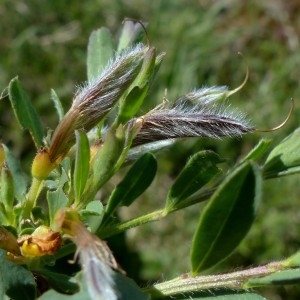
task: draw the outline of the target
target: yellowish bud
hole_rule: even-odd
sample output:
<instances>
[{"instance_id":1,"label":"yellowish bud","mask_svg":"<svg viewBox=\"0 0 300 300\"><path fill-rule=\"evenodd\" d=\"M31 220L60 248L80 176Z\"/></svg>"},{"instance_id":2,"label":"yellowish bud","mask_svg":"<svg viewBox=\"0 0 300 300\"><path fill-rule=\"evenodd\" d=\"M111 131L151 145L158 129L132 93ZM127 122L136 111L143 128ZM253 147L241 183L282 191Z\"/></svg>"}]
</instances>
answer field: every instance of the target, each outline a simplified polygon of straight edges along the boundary
<instances>
[{"instance_id":1,"label":"yellowish bud","mask_svg":"<svg viewBox=\"0 0 300 300\"><path fill-rule=\"evenodd\" d=\"M49 174L57 165L57 163L50 160L50 157L47 149L45 148L41 148L36 155L33 161L31 170L32 176L40 180L46 179Z\"/></svg>"},{"instance_id":2,"label":"yellowish bud","mask_svg":"<svg viewBox=\"0 0 300 300\"><path fill-rule=\"evenodd\" d=\"M20 247L22 255L26 257L35 257L54 254L61 246L61 237L59 233L52 231L50 227L44 226L40 226L30 235L26 235L22 236L18 239L18 243Z\"/></svg>"}]
</instances>

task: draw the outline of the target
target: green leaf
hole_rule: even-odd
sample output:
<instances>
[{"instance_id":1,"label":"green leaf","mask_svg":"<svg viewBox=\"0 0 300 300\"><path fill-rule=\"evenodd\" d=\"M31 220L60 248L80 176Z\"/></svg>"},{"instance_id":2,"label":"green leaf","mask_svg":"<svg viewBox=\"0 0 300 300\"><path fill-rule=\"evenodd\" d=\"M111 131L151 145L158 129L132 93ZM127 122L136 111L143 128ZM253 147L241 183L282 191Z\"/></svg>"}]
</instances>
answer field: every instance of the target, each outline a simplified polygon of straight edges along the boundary
<instances>
[{"instance_id":1,"label":"green leaf","mask_svg":"<svg viewBox=\"0 0 300 300\"><path fill-rule=\"evenodd\" d=\"M86 289L82 289L77 293L70 295L62 294L52 289L50 290L48 290L48 291L38 298L38 300L54 300L52 299L59 300L93 300L89 295L88 291Z\"/></svg>"},{"instance_id":2,"label":"green leaf","mask_svg":"<svg viewBox=\"0 0 300 300\"><path fill-rule=\"evenodd\" d=\"M216 165L222 161L219 156L215 153L211 151L202 151L195 154L191 157L187 163L184 168L176 179L170 190L168 194L166 206L166 210L169 211L179 206L181 201L185 199L193 194L200 189L206 184L215 176L221 171Z\"/></svg>"},{"instance_id":3,"label":"green leaf","mask_svg":"<svg viewBox=\"0 0 300 300\"><path fill-rule=\"evenodd\" d=\"M247 233L254 220L261 195L261 188L262 182L261 173L258 167L253 163L249 161L236 168L224 181L215 192L201 215L197 230L194 236L191 252L191 262L193 276L213 266L226 258L238 245Z\"/></svg>"},{"instance_id":4,"label":"green leaf","mask_svg":"<svg viewBox=\"0 0 300 300\"><path fill-rule=\"evenodd\" d=\"M101 223L103 214L103 206L100 200L95 200L90 202L89 202L85 209L80 211L80 215L81 215L83 221L87 224L90 229L92 233L96 232Z\"/></svg>"},{"instance_id":5,"label":"green leaf","mask_svg":"<svg viewBox=\"0 0 300 300\"><path fill-rule=\"evenodd\" d=\"M20 125L24 129L28 129L30 133L37 148L41 148L44 135L42 125L36 111L29 100L28 96L23 89L17 77L11 80L8 88L9 96L14 113Z\"/></svg>"},{"instance_id":6,"label":"green leaf","mask_svg":"<svg viewBox=\"0 0 300 300\"><path fill-rule=\"evenodd\" d=\"M118 48L117 51L120 52L136 43L140 40L142 40L143 34L144 33L141 24L138 23L130 20L125 20L119 40L118 44Z\"/></svg>"},{"instance_id":7,"label":"green leaf","mask_svg":"<svg viewBox=\"0 0 300 300\"><path fill-rule=\"evenodd\" d=\"M149 87L150 86L145 86L141 88L137 86L134 86L130 91L123 101L121 103L118 118L118 124L123 123L123 124L127 122L128 120L134 116L142 104L147 94Z\"/></svg>"},{"instance_id":8,"label":"green leaf","mask_svg":"<svg viewBox=\"0 0 300 300\"><path fill-rule=\"evenodd\" d=\"M76 138L76 155L75 160L74 181L75 203L79 202L81 199L82 194L86 185L89 173L90 153L89 141L87 137L86 133L85 133L81 131L77 131L75 132Z\"/></svg>"},{"instance_id":9,"label":"green leaf","mask_svg":"<svg viewBox=\"0 0 300 300\"><path fill-rule=\"evenodd\" d=\"M245 156L241 162L242 163L246 161L247 160L256 160L260 159L263 155L265 155L269 148L272 141L273 140L267 139L261 139L258 144Z\"/></svg>"},{"instance_id":10,"label":"green leaf","mask_svg":"<svg viewBox=\"0 0 300 300\"><path fill-rule=\"evenodd\" d=\"M150 300L150 296L142 292L134 282L130 279L120 274L115 273L116 286L118 290L118 300ZM78 282L80 286L80 290L78 293L71 295L64 295L57 292L53 290L49 290L40 297L39 300L54 300L52 299L61 300L93 300L90 295L88 291L88 287L87 283L82 276L81 272L76 275L76 277Z\"/></svg>"},{"instance_id":11,"label":"green leaf","mask_svg":"<svg viewBox=\"0 0 300 300\"><path fill-rule=\"evenodd\" d=\"M156 48L150 48L146 53L144 57L143 63L140 71L138 75L134 81L128 89L127 95L124 96L120 104L118 119L118 123L124 123L135 115L142 104L147 94L154 73L156 57Z\"/></svg>"},{"instance_id":12,"label":"green leaf","mask_svg":"<svg viewBox=\"0 0 300 300\"><path fill-rule=\"evenodd\" d=\"M98 191L103 185L116 171L120 166L118 163L120 157L124 150L125 138L125 132L123 126L119 126L116 130L111 127L106 133L104 143L100 145L98 150L93 159L92 166L91 174L87 182L85 190L83 194L82 201L78 203L78 207L83 207L89 202L94 199L95 196Z\"/></svg>"},{"instance_id":13,"label":"green leaf","mask_svg":"<svg viewBox=\"0 0 300 300\"><path fill-rule=\"evenodd\" d=\"M118 206L130 206L132 202L146 190L149 186L153 180L155 176L157 168L157 163L155 158L151 153L146 153L135 162L123 179L116 187L112 193L109 199L106 207L105 214L107 216L111 215Z\"/></svg>"},{"instance_id":14,"label":"green leaf","mask_svg":"<svg viewBox=\"0 0 300 300\"><path fill-rule=\"evenodd\" d=\"M90 36L88 45L87 64L87 68L88 80L91 81L98 77L104 67L108 64L109 60L113 57L114 51L114 47L113 38L109 30L104 27L92 32Z\"/></svg>"},{"instance_id":15,"label":"green leaf","mask_svg":"<svg viewBox=\"0 0 300 300\"><path fill-rule=\"evenodd\" d=\"M283 261L282 260L282 265L286 267L290 267L294 268L296 267L300 267L300 251L297 252Z\"/></svg>"},{"instance_id":16,"label":"green leaf","mask_svg":"<svg viewBox=\"0 0 300 300\"><path fill-rule=\"evenodd\" d=\"M112 129L107 132L104 143L100 148L96 154L93 166L93 170L94 174L93 180L95 185L101 185L109 179L112 175L112 171L121 154L122 153L125 141L125 133L121 125L116 131Z\"/></svg>"},{"instance_id":17,"label":"green leaf","mask_svg":"<svg viewBox=\"0 0 300 300\"><path fill-rule=\"evenodd\" d=\"M245 287L248 288L263 286L274 285L300 284L300 269L298 268L299 269L282 270L270 275L262 277L254 278L253 278L249 280L245 283Z\"/></svg>"},{"instance_id":18,"label":"green leaf","mask_svg":"<svg viewBox=\"0 0 300 300\"><path fill-rule=\"evenodd\" d=\"M1 176L0 180L1 186L1 199L5 206L7 211L12 211L14 199L14 184L12 175L9 169L10 168L3 167L1 171L0 170Z\"/></svg>"},{"instance_id":19,"label":"green leaf","mask_svg":"<svg viewBox=\"0 0 300 300\"><path fill-rule=\"evenodd\" d=\"M60 100L54 89L51 89L51 94L50 94L51 96L50 97L53 102L57 112L58 113L59 121L64 117L64 110Z\"/></svg>"},{"instance_id":20,"label":"green leaf","mask_svg":"<svg viewBox=\"0 0 300 300\"><path fill-rule=\"evenodd\" d=\"M59 209L66 207L69 201L63 189L65 184L68 180L68 178L63 174L62 174L58 183L58 188L54 191L48 191L47 194L47 200L48 204L49 214L50 225L52 225L53 224L56 213Z\"/></svg>"},{"instance_id":21,"label":"green leaf","mask_svg":"<svg viewBox=\"0 0 300 300\"><path fill-rule=\"evenodd\" d=\"M115 273L115 279L116 285L118 289L119 295L118 300L150 300L150 296L147 294L141 291L141 290L133 280L119 273Z\"/></svg>"},{"instance_id":22,"label":"green leaf","mask_svg":"<svg viewBox=\"0 0 300 300\"><path fill-rule=\"evenodd\" d=\"M172 300L189 300L193 299L194 300L265 300L267 299L257 294L250 292L238 291L234 291L226 289L220 289L222 288L218 289L210 289L209 291L193 292L193 294L192 295L188 293L185 295L176 295L172 296Z\"/></svg>"},{"instance_id":23,"label":"green leaf","mask_svg":"<svg viewBox=\"0 0 300 300\"><path fill-rule=\"evenodd\" d=\"M9 169L13 178L14 186L14 192L16 199L21 203L25 202L25 197L27 190L28 183L28 179L21 169L20 163L13 155L8 148L4 145L3 146L4 148L6 161Z\"/></svg>"},{"instance_id":24,"label":"green leaf","mask_svg":"<svg viewBox=\"0 0 300 300\"><path fill-rule=\"evenodd\" d=\"M264 166L264 178L272 178L291 174L300 172L300 127L287 137L272 150L268 157Z\"/></svg>"},{"instance_id":25,"label":"green leaf","mask_svg":"<svg viewBox=\"0 0 300 300\"><path fill-rule=\"evenodd\" d=\"M53 288L59 292L65 293L69 294L78 292L79 288L77 284L74 281L74 277L71 277L67 275L47 270L46 268L42 268L44 269L39 269L38 272L39 274L46 278L52 288Z\"/></svg>"},{"instance_id":26,"label":"green leaf","mask_svg":"<svg viewBox=\"0 0 300 300\"><path fill-rule=\"evenodd\" d=\"M34 278L31 272L24 268L23 266L17 265L7 260L6 255L6 251L0 250L0 298L4 300L4 295L6 295L12 299L17 300L30 300L35 299L36 291L36 286Z\"/></svg>"}]
</instances>

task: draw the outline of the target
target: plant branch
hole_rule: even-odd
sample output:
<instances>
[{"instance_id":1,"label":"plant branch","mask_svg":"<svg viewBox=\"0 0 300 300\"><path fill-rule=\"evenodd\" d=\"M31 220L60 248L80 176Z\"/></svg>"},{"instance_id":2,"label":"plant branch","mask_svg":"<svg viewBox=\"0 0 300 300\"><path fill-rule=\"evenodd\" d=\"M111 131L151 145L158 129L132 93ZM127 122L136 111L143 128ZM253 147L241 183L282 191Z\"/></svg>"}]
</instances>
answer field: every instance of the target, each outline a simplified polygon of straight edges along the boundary
<instances>
[{"instance_id":1,"label":"plant branch","mask_svg":"<svg viewBox=\"0 0 300 300\"><path fill-rule=\"evenodd\" d=\"M27 195L27 199L25 203L24 202L24 206L22 218L25 220L25 219L29 219L31 215L31 212L33 208L36 204L37 199L41 191L42 187L43 180L40 180L34 177L33 177L31 185Z\"/></svg>"},{"instance_id":2,"label":"plant branch","mask_svg":"<svg viewBox=\"0 0 300 300\"><path fill-rule=\"evenodd\" d=\"M110 224L106 222L103 227L102 225L96 233L96 234L101 236L101 238L106 238L117 234L123 232L127 230L147 223L152 222L158 221L170 214L180 209L199 203L208 199L212 195L215 190L215 188L205 191L201 194L195 194L181 202L178 206L173 208L170 210L163 209L157 210L148 214L138 217L132 219L121 223L115 224Z\"/></svg>"},{"instance_id":3,"label":"plant branch","mask_svg":"<svg viewBox=\"0 0 300 300\"><path fill-rule=\"evenodd\" d=\"M101 236L101 238L106 238L117 234L132 228L151 222L157 221L161 219L167 215L167 214L164 209L161 209L150 213L121 223L110 225L104 228L100 227L96 234Z\"/></svg>"},{"instance_id":4,"label":"plant branch","mask_svg":"<svg viewBox=\"0 0 300 300\"><path fill-rule=\"evenodd\" d=\"M251 288L256 286L253 284L248 284L248 280L259 277L263 277L285 269L284 265L280 262L273 262L266 265L252 268L250 269L235 272L222 274L203 276L199 276L193 277L188 274L184 274L172 280L161 283L155 284L151 286L144 288L143 291L151 294L151 299L153 299L185 293L192 292L198 292L204 290L217 288L240 289L246 289Z\"/></svg>"}]
</instances>

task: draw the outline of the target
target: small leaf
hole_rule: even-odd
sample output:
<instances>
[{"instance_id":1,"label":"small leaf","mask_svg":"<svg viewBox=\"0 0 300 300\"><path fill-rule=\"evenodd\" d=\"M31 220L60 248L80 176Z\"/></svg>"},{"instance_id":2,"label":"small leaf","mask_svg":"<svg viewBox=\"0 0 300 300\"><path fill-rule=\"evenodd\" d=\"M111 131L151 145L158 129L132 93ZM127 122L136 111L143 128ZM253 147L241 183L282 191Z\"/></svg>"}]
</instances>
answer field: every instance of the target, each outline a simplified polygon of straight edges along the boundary
<instances>
[{"instance_id":1,"label":"small leaf","mask_svg":"<svg viewBox=\"0 0 300 300\"><path fill-rule=\"evenodd\" d=\"M248 288L263 286L272 285L280 285L295 284L299 284L300 282L300 269L292 269L288 270L283 270L276 272L273 274L267 276L255 278L253 278L249 280L245 283L245 287Z\"/></svg>"},{"instance_id":2,"label":"small leaf","mask_svg":"<svg viewBox=\"0 0 300 300\"><path fill-rule=\"evenodd\" d=\"M29 100L28 96L23 89L17 77L12 79L9 85L9 98L14 111L16 117L19 123L23 129L28 129L34 141L36 148L40 148L42 146L42 142L44 135L42 125L36 111Z\"/></svg>"},{"instance_id":3,"label":"small leaf","mask_svg":"<svg viewBox=\"0 0 300 300\"><path fill-rule=\"evenodd\" d=\"M23 266L17 265L7 260L6 255L6 251L0 250L0 298L3 299L5 294L10 298L16 300L30 300L35 299L36 291L36 286L34 278L31 272L24 268Z\"/></svg>"},{"instance_id":4,"label":"small leaf","mask_svg":"<svg viewBox=\"0 0 300 300\"><path fill-rule=\"evenodd\" d=\"M13 178L14 186L14 190L15 196L21 204L25 201L25 196L27 191L28 179L21 169L20 163L13 155L8 148L4 145L3 146L5 152L5 156L7 164Z\"/></svg>"},{"instance_id":5,"label":"small leaf","mask_svg":"<svg viewBox=\"0 0 300 300\"><path fill-rule=\"evenodd\" d=\"M297 252L283 261L282 260L282 265L286 267L290 267L294 268L296 267L300 267L300 251Z\"/></svg>"},{"instance_id":6,"label":"small leaf","mask_svg":"<svg viewBox=\"0 0 300 300\"><path fill-rule=\"evenodd\" d=\"M120 36L118 44L118 48L117 51L120 52L136 43L140 40L141 40L143 36L142 31L143 33L143 29L140 23L135 22L128 20L127 19L124 23Z\"/></svg>"},{"instance_id":7,"label":"small leaf","mask_svg":"<svg viewBox=\"0 0 300 300\"><path fill-rule=\"evenodd\" d=\"M118 124L123 123L124 123L134 116L142 104L147 94L149 87L150 86L144 86L143 88L137 87L139 86L134 86L130 91L123 102L121 103L118 118Z\"/></svg>"},{"instance_id":8,"label":"small leaf","mask_svg":"<svg viewBox=\"0 0 300 300\"><path fill-rule=\"evenodd\" d=\"M281 143L274 148L269 155L264 166L264 178L272 178L300 172L300 128L298 128L281 142Z\"/></svg>"},{"instance_id":9,"label":"small leaf","mask_svg":"<svg viewBox=\"0 0 300 300\"><path fill-rule=\"evenodd\" d=\"M87 62L87 66L88 80L91 81L99 76L104 67L108 64L109 60L113 57L114 51L113 38L110 32L107 28L103 27L91 33L89 40L88 47Z\"/></svg>"},{"instance_id":10,"label":"small leaf","mask_svg":"<svg viewBox=\"0 0 300 300\"><path fill-rule=\"evenodd\" d=\"M79 202L81 198L83 192L86 185L87 179L88 179L89 171L90 152L89 143L87 136L84 132L80 131L76 131L75 133L76 137L76 155L75 160L74 181L75 203Z\"/></svg>"},{"instance_id":11,"label":"small leaf","mask_svg":"<svg viewBox=\"0 0 300 300\"><path fill-rule=\"evenodd\" d=\"M112 193L109 199L106 207L105 214L107 216L111 215L115 209L119 206L128 206L139 196L146 190L153 180L155 176L157 168L157 164L156 160L152 154L147 153L138 159L128 172L120 183L116 187Z\"/></svg>"},{"instance_id":12,"label":"small leaf","mask_svg":"<svg viewBox=\"0 0 300 300\"><path fill-rule=\"evenodd\" d=\"M189 160L184 168L176 179L169 192L166 205L166 210L169 211L173 209L179 205L181 201L192 195L206 184L215 176L221 171L216 165L222 161L219 156L215 153L211 151L201 151L192 156Z\"/></svg>"},{"instance_id":13,"label":"small leaf","mask_svg":"<svg viewBox=\"0 0 300 300\"><path fill-rule=\"evenodd\" d=\"M68 180L64 174L62 174L58 183L58 188L54 191L48 191L47 194L47 200L48 204L49 214L50 225L52 225L53 224L56 213L59 209L66 207L69 201L63 189L64 185Z\"/></svg>"},{"instance_id":14,"label":"small leaf","mask_svg":"<svg viewBox=\"0 0 300 300\"><path fill-rule=\"evenodd\" d=\"M45 268L38 270L38 273L46 278L52 288L54 288L59 292L70 294L70 293L74 293L78 292L79 288L77 284L74 282L74 278L64 274L55 272L48 270Z\"/></svg>"},{"instance_id":15,"label":"small leaf","mask_svg":"<svg viewBox=\"0 0 300 300\"><path fill-rule=\"evenodd\" d=\"M103 214L103 206L100 200L95 200L90 202L89 202L85 209L80 211L80 215L81 215L83 221L87 224L90 229L92 233L96 232L101 223Z\"/></svg>"},{"instance_id":16,"label":"small leaf","mask_svg":"<svg viewBox=\"0 0 300 300\"><path fill-rule=\"evenodd\" d=\"M0 193L2 201L4 204L7 211L12 211L14 199L14 184L12 175L9 169L10 168L5 167L4 166L0 172L1 176L0 181L1 185L1 189Z\"/></svg>"},{"instance_id":17,"label":"small leaf","mask_svg":"<svg viewBox=\"0 0 300 300\"><path fill-rule=\"evenodd\" d=\"M120 274L115 273L116 285L118 289L118 300L133 300L131 299L138 300L150 300L150 296L142 292L134 282L130 279ZM50 290L45 293L37 299L42 300L54 300L52 299L61 300L95 300L90 295L88 290L88 286L85 280L84 281L81 271L76 276L78 282L80 286L80 291L72 295L66 295L60 294L54 290Z\"/></svg>"},{"instance_id":18,"label":"small leaf","mask_svg":"<svg viewBox=\"0 0 300 300\"><path fill-rule=\"evenodd\" d=\"M242 163L246 161L247 160L257 160L261 158L269 149L272 140L268 139L261 139L258 144L245 156L241 162Z\"/></svg>"},{"instance_id":19,"label":"small leaf","mask_svg":"<svg viewBox=\"0 0 300 300\"><path fill-rule=\"evenodd\" d=\"M97 152L94 159L92 171L93 173L87 184L86 189L87 193L92 189L97 190L113 175L115 166L124 148L125 138L125 132L121 126L116 130L110 129L106 134L104 143L100 147Z\"/></svg>"},{"instance_id":20,"label":"small leaf","mask_svg":"<svg viewBox=\"0 0 300 300\"><path fill-rule=\"evenodd\" d=\"M156 49L152 47L146 52L141 69L138 75L134 81L128 89L127 93L123 98L120 104L118 120L118 123L124 123L135 115L142 104L147 94L151 81L152 81L155 67L156 57Z\"/></svg>"},{"instance_id":21,"label":"small leaf","mask_svg":"<svg viewBox=\"0 0 300 300\"><path fill-rule=\"evenodd\" d=\"M52 289L49 290L43 294L37 299L40 300L54 300L52 299L59 300L95 300L91 298L86 288L82 288L79 292L71 295L62 294Z\"/></svg>"},{"instance_id":22,"label":"small leaf","mask_svg":"<svg viewBox=\"0 0 300 300\"><path fill-rule=\"evenodd\" d=\"M60 122L63 119L64 115L64 110L60 100L54 89L51 89L51 94L50 94L51 96L50 97L53 102L55 107L58 114L59 120Z\"/></svg>"},{"instance_id":23,"label":"small leaf","mask_svg":"<svg viewBox=\"0 0 300 300\"><path fill-rule=\"evenodd\" d=\"M247 233L254 220L261 195L261 189L262 181L259 168L253 162L246 162L234 170L224 181L213 195L203 212L201 216L197 230L194 236L191 254L192 273L195 275L213 266L226 258L238 245Z\"/></svg>"},{"instance_id":24,"label":"small leaf","mask_svg":"<svg viewBox=\"0 0 300 300\"><path fill-rule=\"evenodd\" d=\"M119 294L118 300L146 300L150 300L150 296L146 293L142 292L135 282L131 279L119 273L115 273L114 278L115 276L116 284Z\"/></svg>"}]
</instances>

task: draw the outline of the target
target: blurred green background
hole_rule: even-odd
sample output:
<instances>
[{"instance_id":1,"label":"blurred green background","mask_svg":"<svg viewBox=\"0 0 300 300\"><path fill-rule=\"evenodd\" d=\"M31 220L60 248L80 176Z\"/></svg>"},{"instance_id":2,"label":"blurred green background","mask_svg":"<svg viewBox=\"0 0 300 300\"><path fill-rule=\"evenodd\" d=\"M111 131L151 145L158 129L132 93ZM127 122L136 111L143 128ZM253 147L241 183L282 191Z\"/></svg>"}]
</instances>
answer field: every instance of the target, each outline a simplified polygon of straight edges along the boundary
<instances>
[{"instance_id":1,"label":"blurred green background","mask_svg":"<svg viewBox=\"0 0 300 300\"><path fill-rule=\"evenodd\" d=\"M255 133L239 139L225 139L221 141L201 140L178 143L159 157L160 174L144 197L130 209L120 211L121 218L129 218L161 207L166 195L167 190L187 159L193 152L203 149L212 149L228 160L229 166L246 153L262 138L274 138L274 145L300 124L299 94L300 62L300 3L296 0L241 1L237 0L211 1L132 0L58 1L33 0L29 1L13 0L9 1L1 0L0 5L0 91L4 90L0 105L0 138L25 162L23 167L28 170L35 151L28 134L19 130L5 94L5 88L13 77L18 75L43 120L45 128L55 128L58 120L50 99L50 88L55 89L66 109L70 106L75 87L86 80L86 51L88 39L92 30L105 26L118 36L124 17L130 17L147 22L150 41L160 51L165 51L166 55L145 106L149 108L162 101L167 88L167 98L171 100L197 87L223 84L235 89L242 81L245 75L244 61L236 54L241 51L246 58L250 69L250 77L245 87L231 98L232 105L247 113L255 127L263 129L271 128L284 120L290 105L289 98L294 98L296 102L294 113L286 126L276 133ZM285 257L300 249L300 194L299 175L288 177L265 182L264 198L257 221L241 246L218 270L227 270L267 262ZM127 233L126 242L131 257L125 260L132 265L125 270L139 281L145 281L169 279L189 270L189 250L201 207L196 206L175 214L160 222L132 230ZM294 286L268 290L263 293L270 299L300 299L300 287ZM118 253L117 241L113 252Z\"/></svg>"}]
</instances>

